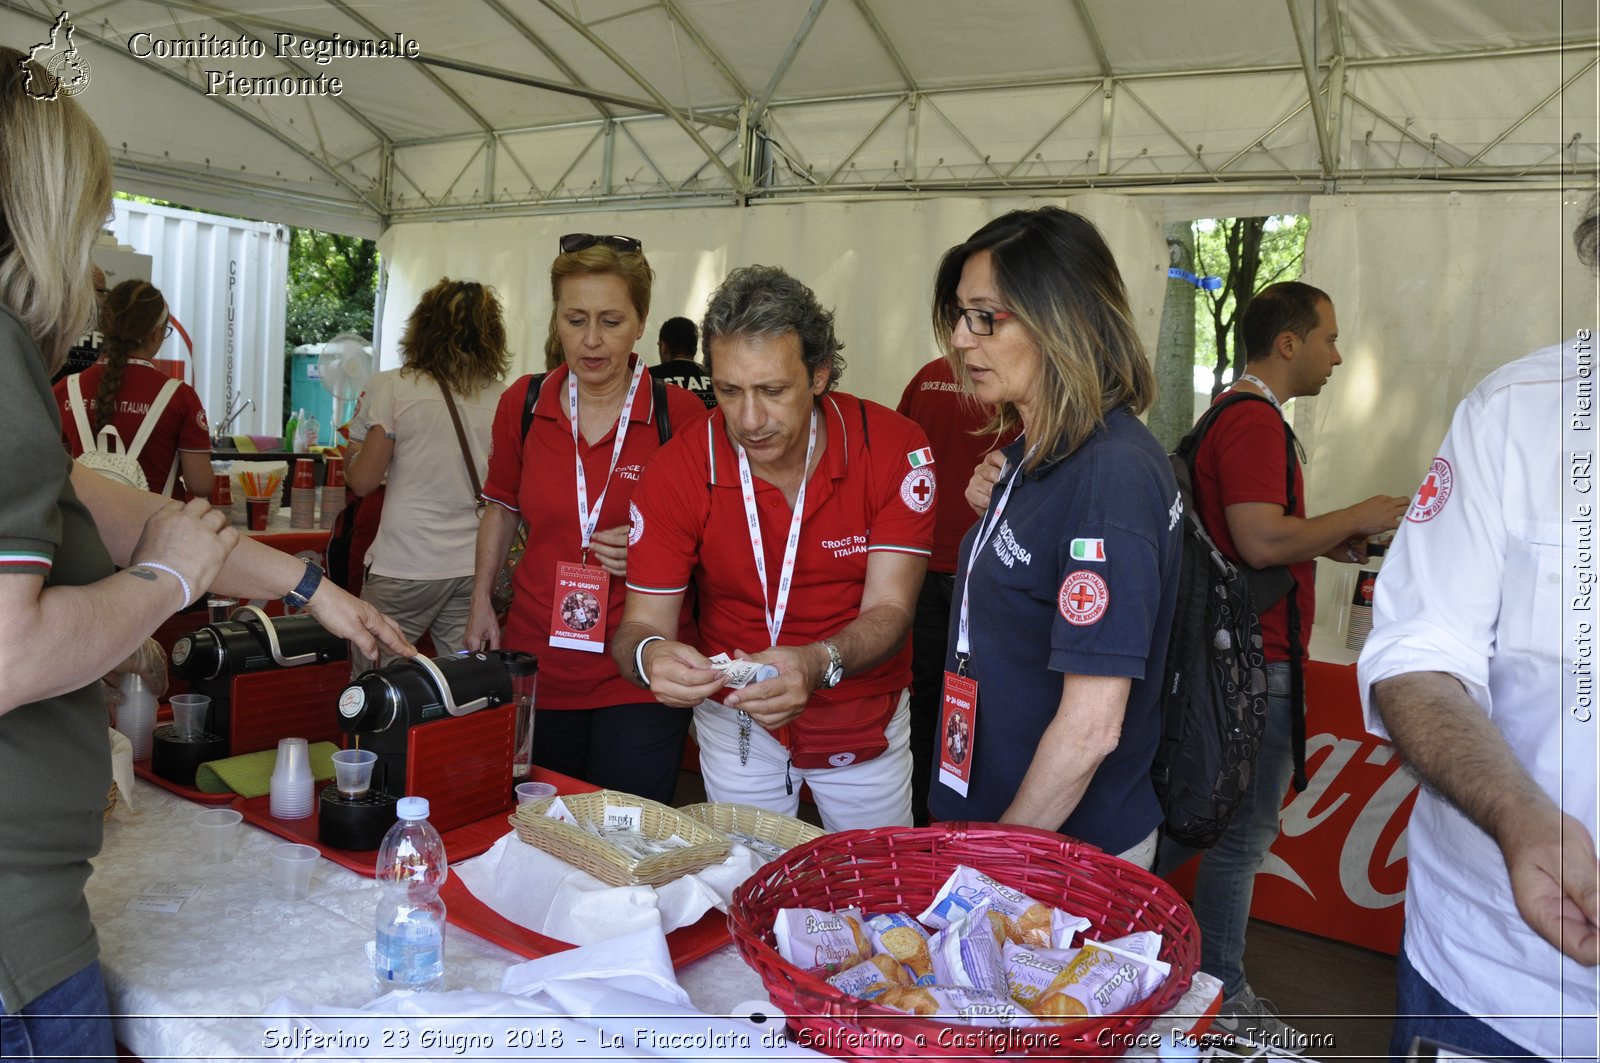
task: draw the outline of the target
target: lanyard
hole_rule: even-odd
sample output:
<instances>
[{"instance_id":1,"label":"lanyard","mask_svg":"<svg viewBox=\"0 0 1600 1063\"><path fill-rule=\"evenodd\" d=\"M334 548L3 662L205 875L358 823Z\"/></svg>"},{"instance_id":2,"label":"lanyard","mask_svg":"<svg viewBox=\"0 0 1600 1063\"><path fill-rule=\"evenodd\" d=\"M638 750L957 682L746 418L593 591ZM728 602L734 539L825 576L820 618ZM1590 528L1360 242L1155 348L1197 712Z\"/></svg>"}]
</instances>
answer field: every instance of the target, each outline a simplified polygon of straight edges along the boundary
<instances>
[{"instance_id":1,"label":"lanyard","mask_svg":"<svg viewBox=\"0 0 1600 1063\"><path fill-rule=\"evenodd\" d=\"M999 500L985 520L980 523L967 564L963 584L959 617L957 647L958 675L965 675L970 651L969 628L969 589L971 572L988 538L999 522L1021 468L1029 456L1025 454L1023 460L1013 469Z\"/></svg>"},{"instance_id":2,"label":"lanyard","mask_svg":"<svg viewBox=\"0 0 1600 1063\"><path fill-rule=\"evenodd\" d=\"M752 475L746 454L742 446L737 446L742 496L755 563L763 594L763 606L771 645L776 646L786 611L793 578L797 549L804 511L807 482L817 437L818 409L813 405L810 420L809 435L800 487L797 492L785 549L775 602L768 607L768 583L763 541L756 506Z\"/></svg>"},{"instance_id":3,"label":"lanyard","mask_svg":"<svg viewBox=\"0 0 1600 1063\"><path fill-rule=\"evenodd\" d=\"M577 504L582 548L586 564L588 549L614 472L621 454L630 419L629 414L645 368L642 357L637 362L616 426L614 443L606 481L592 508L587 505L588 494L585 468L579 441L579 401L576 375L569 370L568 389L575 460Z\"/></svg>"},{"instance_id":4,"label":"lanyard","mask_svg":"<svg viewBox=\"0 0 1600 1063\"><path fill-rule=\"evenodd\" d=\"M1264 396L1272 403L1279 413L1283 416L1283 407L1269 386L1258 377L1251 373L1247 372L1240 376L1239 380L1251 383L1263 392Z\"/></svg>"}]
</instances>

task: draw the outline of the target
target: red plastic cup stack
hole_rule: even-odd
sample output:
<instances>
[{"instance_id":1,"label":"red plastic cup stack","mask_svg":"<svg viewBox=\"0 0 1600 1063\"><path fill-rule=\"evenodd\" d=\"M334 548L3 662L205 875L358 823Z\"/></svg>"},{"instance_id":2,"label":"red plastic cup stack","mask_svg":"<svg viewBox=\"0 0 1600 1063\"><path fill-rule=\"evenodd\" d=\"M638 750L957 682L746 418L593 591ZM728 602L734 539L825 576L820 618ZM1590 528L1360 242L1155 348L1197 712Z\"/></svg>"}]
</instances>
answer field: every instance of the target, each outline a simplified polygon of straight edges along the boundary
<instances>
[{"instance_id":1,"label":"red plastic cup stack","mask_svg":"<svg viewBox=\"0 0 1600 1063\"><path fill-rule=\"evenodd\" d=\"M290 527L294 529L310 529L316 526L315 460L308 458L297 459L291 490L291 504Z\"/></svg>"},{"instance_id":2,"label":"red plastic cup stack","mask_svg":"<svg viewBox=\"0 0 1600 1063\"><path fill-rule=\"evenodd\" d=\"M326 473L320 507L320 528L331 529L345 505L345 483L342 457L329 453L325 458L326 462Z\"/></svg>"}]
</instances>

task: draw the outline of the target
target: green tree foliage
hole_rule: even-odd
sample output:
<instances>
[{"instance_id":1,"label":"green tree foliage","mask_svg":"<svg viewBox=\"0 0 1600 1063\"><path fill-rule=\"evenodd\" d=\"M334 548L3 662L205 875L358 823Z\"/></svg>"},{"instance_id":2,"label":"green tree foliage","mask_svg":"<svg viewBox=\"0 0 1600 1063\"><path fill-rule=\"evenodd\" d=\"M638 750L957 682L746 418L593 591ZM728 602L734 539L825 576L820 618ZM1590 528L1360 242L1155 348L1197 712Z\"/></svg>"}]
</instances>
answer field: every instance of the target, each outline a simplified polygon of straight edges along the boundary
<instances>
[{"instance_id":1,"label":"green tree foliage","mask_svg":"<svg viewBox=\"0 0 1600 1063\"><path fill-rule=\"evenodd\" d=\"M1238 332L1242 313L1252 294L1275 282L1300 278L1310 217L1303 215L1280 215L1267 217L1201 220L1195 223L1195 273L1223 278L1223 287L1215 290L1195 290L1196 331L1195 364L1212 368L1211 395L1216 396L1231 382L1244 359Z\"/></svg>"},{"instance_id":2,"label":"green tree foliage","mask_svg":"<svg viewBox=\"0 0 1600 1063\"><path fill-rule=\"evenodd\" d=\"M345 331L368 337L372 336L374 303L380 260L374 241L300 228L292 229L289 254L289 283L284 340L289 349L302 344L324 342Z\"/></svg>"}]
</instances>

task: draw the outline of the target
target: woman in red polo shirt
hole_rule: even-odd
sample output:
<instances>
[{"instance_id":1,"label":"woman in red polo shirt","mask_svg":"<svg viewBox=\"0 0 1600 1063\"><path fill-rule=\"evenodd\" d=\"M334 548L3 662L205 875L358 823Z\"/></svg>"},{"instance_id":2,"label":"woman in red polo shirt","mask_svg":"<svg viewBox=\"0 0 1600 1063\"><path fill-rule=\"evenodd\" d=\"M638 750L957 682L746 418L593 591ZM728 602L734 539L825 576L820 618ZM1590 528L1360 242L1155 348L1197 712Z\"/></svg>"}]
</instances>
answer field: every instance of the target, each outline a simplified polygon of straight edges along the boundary
<instances>
[{"instance_id":1,"label":"woman in red polo shirt","mask_svg":"<svg viewBox=\"0 0 1600 1063\"><path fill-rule=\"evenodd\" d=\"M77 384L87 408L84 412L94 437L107 425L114 427L123 445L130 453L145 421L170 377L151 362L173 329L163 294L147 281L132 279L118 284L105 297L101 319L104 353L99 361L79 374ZM192 386L180 381L160 409L137 459L152 492L182 499L209 497L213 482L209 429L203 404ZM61 414L63 441L74 458L84 453L90 441L83 439L70 399L71 378L64 378L53 387Z\"/></svg>"},{"instance_id":2,"label":"woman in red polo shirt","mask_svg":"<svg viewBox=\"0 0 1600 1063\"><path fill-rule=\"evenodd\" d=\"M683 432L706 415L694 394L671 385L656 392L644 362L631 348L643 335L654 277L639 241L627 236L564 235L551 270L553 310L546 349L561 362L547 375L523 377L504 392L495 417L484 514L478 531L474 589L466 646L533 652L540 662L532 760L541 766L594 783L671 803L691 712L662 706L621 677L605 649L623 614L631 496L646 461L662 444L657 401L664 396L673 433ZM527 526L529 542L515 573L513 603L503 634L493 612L490 595L520 521Z\"/></svg>"}]
</instances>

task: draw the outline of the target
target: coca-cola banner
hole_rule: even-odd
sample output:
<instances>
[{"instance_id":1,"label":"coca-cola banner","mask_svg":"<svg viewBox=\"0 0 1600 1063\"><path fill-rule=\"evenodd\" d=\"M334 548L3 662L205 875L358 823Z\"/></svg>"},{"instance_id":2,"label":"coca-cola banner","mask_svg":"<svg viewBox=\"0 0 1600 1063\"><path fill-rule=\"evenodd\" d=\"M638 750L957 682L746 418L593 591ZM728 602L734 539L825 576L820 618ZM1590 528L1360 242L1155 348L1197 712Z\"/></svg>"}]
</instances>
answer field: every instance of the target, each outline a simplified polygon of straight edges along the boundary
<instances>
[{"instance_id":1,"label":"coca-cola banner","mask_svg":"<svg viewBox=\"0 0 1600 1063\"><path fill-rule=\"evenodd\" d=\"M1365 733L1356 685L1356 667L1311 661L1304 666L1307 707L1306 791L1286 795L1279 835L1256 877L1252 917L1391 954L1397 953L1402 929L1406 871L1406 828L1418 788L1389 745ZM1195 861L1170 877L1187 897L1193 885Z\"/></svg>"}]
</instances>

